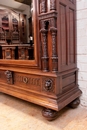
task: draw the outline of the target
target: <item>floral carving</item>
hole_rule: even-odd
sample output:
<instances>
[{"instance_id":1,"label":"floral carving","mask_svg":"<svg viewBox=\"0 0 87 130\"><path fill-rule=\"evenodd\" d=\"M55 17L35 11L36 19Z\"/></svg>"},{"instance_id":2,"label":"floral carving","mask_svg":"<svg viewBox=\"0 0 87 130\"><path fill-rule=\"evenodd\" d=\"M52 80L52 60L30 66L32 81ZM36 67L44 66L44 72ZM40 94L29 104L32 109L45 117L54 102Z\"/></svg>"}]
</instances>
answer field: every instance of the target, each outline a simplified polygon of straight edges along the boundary
<instances>
[{"instance_id":1,"label":"floral carving","mask_svg":"<svg viewBox=\"0 0 87 130\"><path fill-rule=\"evenodd\" d=\"M50 0L50 10L56 10L56 0Z\"/></svg>"},{"instance_id":2,"label":"floral carving","mask_svg":"<svg viewBox=\"0 0 87 130\"><path fill-rule=\"evenodd\" d=\"M42 0L40 1L41 9L41 13L45 13L46 11L46 0Z\"/></svg>"}]
</instances>

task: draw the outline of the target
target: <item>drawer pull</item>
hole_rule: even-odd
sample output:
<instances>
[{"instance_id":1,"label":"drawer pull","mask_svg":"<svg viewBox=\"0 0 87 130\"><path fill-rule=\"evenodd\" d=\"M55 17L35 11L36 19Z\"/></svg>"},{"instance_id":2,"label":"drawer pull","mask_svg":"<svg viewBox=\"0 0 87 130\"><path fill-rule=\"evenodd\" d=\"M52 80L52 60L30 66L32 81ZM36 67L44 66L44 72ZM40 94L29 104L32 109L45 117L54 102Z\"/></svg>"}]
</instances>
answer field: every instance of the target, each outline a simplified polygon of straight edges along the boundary
<instances>
[{"instance_id":1,"label":"drawer pull","mask_svg":"<svg viewBox=\"0 0 87 130\"><path fill-rule=\"evenodd\" d=\"M23 83L27 84L28 82L28 78L26 77L23 78Z\"/></svg>"}]
</instances>

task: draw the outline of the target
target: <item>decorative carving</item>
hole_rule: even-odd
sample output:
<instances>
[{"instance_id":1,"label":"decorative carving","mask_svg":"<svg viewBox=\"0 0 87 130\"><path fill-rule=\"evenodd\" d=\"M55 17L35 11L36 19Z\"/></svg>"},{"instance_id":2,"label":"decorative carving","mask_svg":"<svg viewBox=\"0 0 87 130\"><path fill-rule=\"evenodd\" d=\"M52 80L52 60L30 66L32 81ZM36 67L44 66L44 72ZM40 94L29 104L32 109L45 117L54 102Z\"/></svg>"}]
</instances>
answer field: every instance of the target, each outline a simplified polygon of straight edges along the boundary
<instances>
[{"instance_id":1,"label":"decorative carving","mask_svg":"<svg viewBox=\"0 0 87 130\"><path fill-rule=\"evenodd\" d=\"M16 82L20 82L22 85L22 83L30 85L39 86L41 86L40 78L37 78L29 76L16 75L15 74L14 79L15 84Z\"/></svg>"},{"instance_id":2,"label":"decorative carving","mask_svg":"<svg viewBox=\"0 0 87 130\"><path fill-rule=\"evenodd\" d=\"M28 60L29 58L29 47L27 46L18 46L18 59L24 60Z\"/></svg>"},{"instance_id":3,"label":"decorative carving","mask_svg":"<svg viewBox=\"0 0 87 130\"><path fill-rule=\"evenodd\" d=\"M52 37L52 58L51 56L52 62L52 71L54 72L58 71L58 60L57 51L56 38L57 32L56 23L56 19L55 18L51 18L50 23L50 27L51 25L50 30Z\"/></svg>"},{"instance_id":4,"label":"decorative carving","mask_svg":"<svg viewBox=\"0 0 87 130\"><path fill-rule=\"evenodd\" d=\"M46 11L46 1L48 0L40 0L41 10L40 12L43 13L47 12Z\"/></svg>"},{"instance_id":5,"label":"decorative carving","mask_svg":"<svg viewBox=\"0 0 87 130\"><path fill-rule=\"evenodd\" d=\"M5 70L5 74L7 79L7 83L9 84L13 84L13 75L11 71L7 70L6 72Z\"/></svg>"},{"instance_id":6,"label":"decorative carving","mask_svg":"<svg viewBox=\"0 0 87 130\"><path fill-rule=\"evenodd\" d=\"M56 0L50 0L50 10L56 10Z\"/></svg>"},{"instance_id":7,"label":"decorative carving","mask_svg":"<svg viewBox=\"0 0 87 130\"><path fill-rule=\"evenodd\" d=\"M44 87L46 91L51 91L53 86L53 84L52 80L48 79L50 80L47 80L45 83L45 87Z\"/></svg>"},{"instance_id":8,"label":"decorative carving","mask_svg":"<svg viewBox=\"0 0 87 130\"><path fill-rule=\"evenodd\" d=\"M26 85L28 83L28 79L29 78L25 77L24 76L23 81Z\"/></svg>"},{"instance_id":9,"label":"decorative carving","mask_svg":"<svg viewBox=\"0 0 87 130\"><path fill-rule=\"evenodd\" d=\"M9 45L10 46L6 45L6 46L1 45L2 47L2 58L5 59L15 59L15 48L17 47L13 46Z\"/></svg>"},{"instance_id":10,"label":"decorative carving","mask_svg":"<svg viewBox=\"0 0 87 130\"><path fill-rule=\"evenodd\" d=\"M42 83L42 87L44 88L41 88L45 91L50 92L54 92L55 84L55 82L53 78L43 78Z\"/></svg>"},{"instance_id":11,"label":"decorative carving","mask_svg":"<svg viewBox=\"0 0 87 130\"><path fill-rule=\"evenodd\" d=\"M44 108L42 111L42 115L49 121L55 120L57 118L58 114L58 112L47 108Z\"/></svg>"},{"instance_id":12,"label":"decorative carving","mask_svg":"<svg viewBox=\"0 0 87 130\"><path fill-rule=\"evenodd\" d=\"M40 31L42 35L41 39L42 41L42 67L43 71L47 72L48 70L48 54L47 41L47 30L45 29L46 27L46 22L45 21L41 21L41 30Z\"/></svg>"},{"instance_id":13,"label":"decorative carving","mask_svg":"<svg viewBox=\"0 0 87 130\"><path fill-rule=\"evenodd\" d=\"M51 17L56 18L57 18L57 12L56 11L52 11L52 12L44 14L40 14L39 16L39 20L48 19L53 18Z\"/></svg>"}]
</instances>

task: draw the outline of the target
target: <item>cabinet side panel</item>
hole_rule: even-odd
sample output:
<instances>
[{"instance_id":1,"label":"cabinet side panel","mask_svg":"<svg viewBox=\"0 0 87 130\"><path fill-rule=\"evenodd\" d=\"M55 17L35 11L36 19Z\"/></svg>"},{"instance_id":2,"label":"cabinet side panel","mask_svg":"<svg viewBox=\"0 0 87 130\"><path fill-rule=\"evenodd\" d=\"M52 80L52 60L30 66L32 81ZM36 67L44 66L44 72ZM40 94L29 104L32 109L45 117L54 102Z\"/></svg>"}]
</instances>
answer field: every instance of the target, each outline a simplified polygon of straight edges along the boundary
<instances>
[{"instance_id":1,"label":"cabinet side panel","mask_svg":"<svg viewBox=\"0 0 87 130\"><path fill-rule=\"evenodd\" d=\"M61 58L61 65L66 65L66 59L67 61L66 56L66 50L67 52L66 47L67 43L66 42L66 7L64 5L60 4L59 6L60 10L59 14L60 16L59 20L60 18L60 44L61 42L60 46Z\"/></svg>"},{"instance_id":2,"label":"cabinet side panel","mask_svg":"<svg viewBox=\"0 0 87 130\"><path fill-rule=\"evenodd\" d=\"M76 8L75 0L59 0L58 3L58 16L59 16L57 20L58 20L58 54L59 58L58 62L59 60L58 65L58 71L60 72L72 69L72 68L76 68L76 21L75 23L76 18L75 14Z\"/></svg>"},{"instance_id":3,"label":"cabinet side panel","mask_svg":"<svg viewBox=\"0 0 87 130\"><path fill-rule=\"evenodd\" d=\"M74 11L71 9L69 9L69 63L71 64L75 62L75 49L74 46L75 48L74 41Z\"/></svg>"}]
</instances>

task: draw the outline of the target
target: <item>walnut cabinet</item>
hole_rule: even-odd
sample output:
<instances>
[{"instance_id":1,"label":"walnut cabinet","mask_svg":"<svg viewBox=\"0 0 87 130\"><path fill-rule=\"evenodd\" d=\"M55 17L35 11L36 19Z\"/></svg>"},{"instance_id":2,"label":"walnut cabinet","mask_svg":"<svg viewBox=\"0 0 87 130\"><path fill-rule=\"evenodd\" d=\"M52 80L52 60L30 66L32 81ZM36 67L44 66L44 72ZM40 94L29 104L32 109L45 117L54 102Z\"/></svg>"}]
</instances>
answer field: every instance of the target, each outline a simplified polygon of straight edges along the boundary
<instances>
[{"instance_id":1,"label":"walnut cabinet","mask_svg":"<svg viewBox=\"0 0 87 130\"><path fill-rule=\"evenodd\" d=\"M21 21L20 28L18 31L15 27L13 31L17 31L16 36L13 35L14 32L10 33L10 37L13 38L13 42L9 45L5 44L5 40L3 40L4 36L4 31L9 35L8 31L5 31L5 29L1 28L2 38L0 42L0 56L4 58L0 58L0 92L1 92L17 97L36 104L40 105L44 107L42 114L45 117L49 120L54 120L57 116L57 112L69 104L71 106L76 108L79 103L79 96L82 94L78 86L78 71L77 64L76 31L76 0L31 0L32 7L31 5L32 18L31 19L32 23L29 28L31 33L31 39L33 43L33 47L23 41L26 39L24 23L23 23L25 19ZM14 19L12 23L18 27L16 19ZM7 30L8 28L8 21L5 21L3 24L3 27L5 23ZM22 36L19 38L19 31ZM29 58L29 56L34 58ZM23 18L26 16L22 16ZM16 54L13 53L16 52Z\"/></svg>"}]
</instances>

